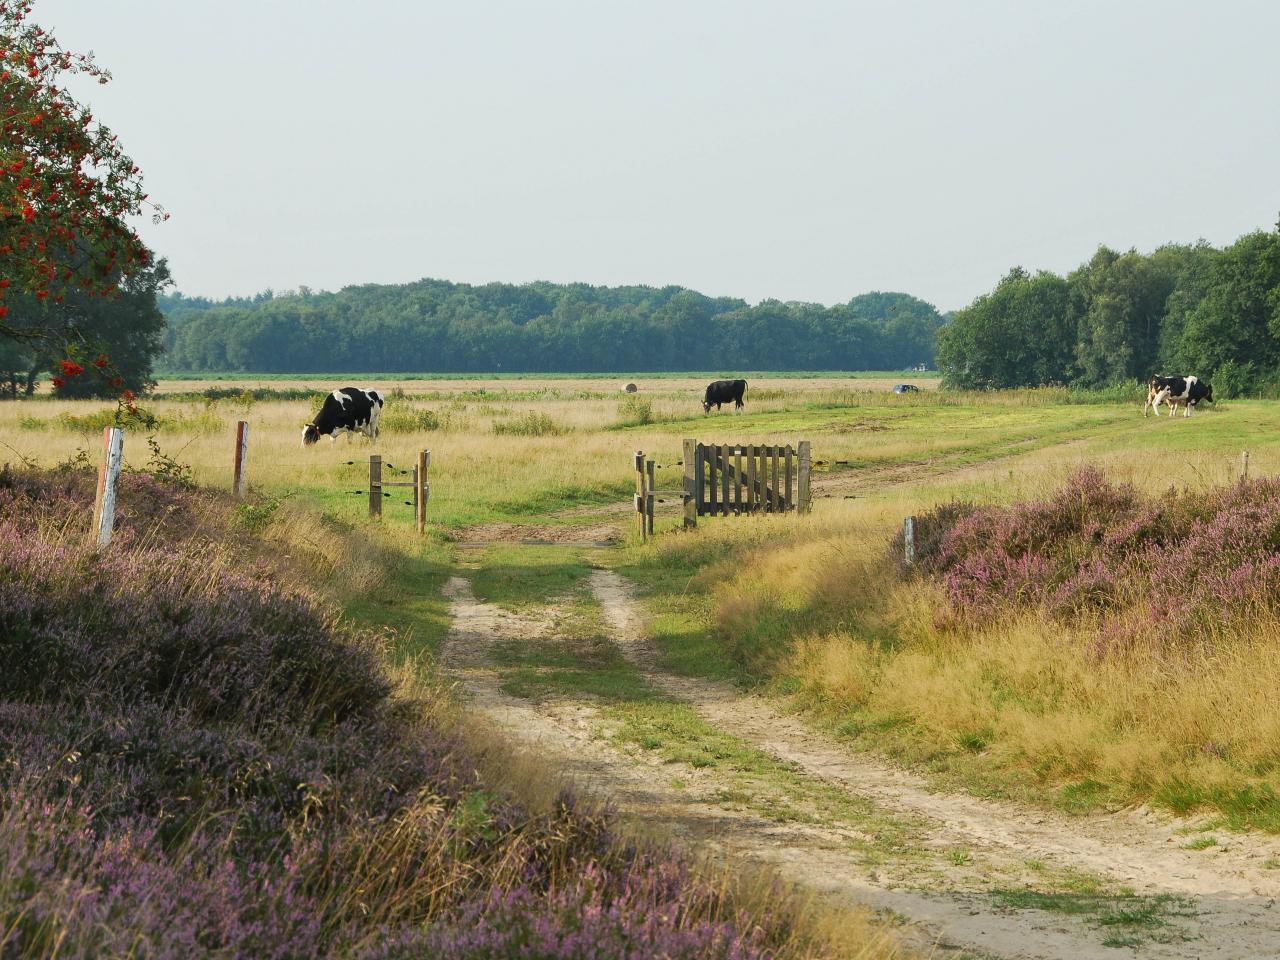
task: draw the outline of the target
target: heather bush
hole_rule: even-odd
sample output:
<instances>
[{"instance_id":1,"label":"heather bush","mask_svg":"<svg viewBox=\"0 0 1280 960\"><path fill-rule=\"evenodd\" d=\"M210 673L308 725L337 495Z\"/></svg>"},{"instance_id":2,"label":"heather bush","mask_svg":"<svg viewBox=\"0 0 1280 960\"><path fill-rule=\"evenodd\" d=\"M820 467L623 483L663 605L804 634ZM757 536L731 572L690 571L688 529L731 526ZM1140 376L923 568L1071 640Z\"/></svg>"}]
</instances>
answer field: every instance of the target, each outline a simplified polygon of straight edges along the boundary
<instances>
[{"instance_id":1,"label":"heather bush","mask_svg":"<svg viewBox=\"0 0 1280 960\"><path fill-rule=\"evenodd\" d=\"M1280 479L1246 480L1205 493L1171 491L1157 499L1144 497L1128 484L1111 484L1096 470L1086 469L1074 475L1050 498L1007 506L943 506L922 518L918 569L941 580L955 617L976 622L1003 608L1031 607L1063 622L1097 621L1104 647L1145 638L1164 645L1215 636L1262 610L1280 613Z\"/></svg>"},{"instance_id":2,"label":"heather bush","mask_svg":"<svg viewBox=\"0 0 1280 960\"><path fill-rule=\"evenodd\" d=\"M491 892L483 898L463 904L447 920L430 929L384 945L366 956L366 960L408 960L427 957L443 960L517 960L531 957L549 960L593 960L604 957L643 960L659 957L669 960L736 960L769 955L762 932L745 916L736 916L737 923L704 918L682 895L697 882L675 861L647 862L633 870L622 886L594 865L588 866L572 881L549 895L540 895L526 887Z\"/></svg>"},{"instance_id":3,"label":"heather bush","mask_svg":"<svg viewBox=\"0 0 1280 960\"><path fill-rule=\"evenodd\" d=\"M360 956L765 957L789 936L782 916L740 917L729 895L696 879L679 860L647 852L615 835L608 816L563 795L546 811L534 812L486 789L460 739L421 704L395 696L382 664L383 637L352 628L306 590L283 586L264 568L225 548L234 512L214 497L140 475L123 477L117 535L111 551L100 553L83 546L93 477L80 471L37 474L0 471L0 919L4 956L291 957Z\"/></svg>"}]
</instances>

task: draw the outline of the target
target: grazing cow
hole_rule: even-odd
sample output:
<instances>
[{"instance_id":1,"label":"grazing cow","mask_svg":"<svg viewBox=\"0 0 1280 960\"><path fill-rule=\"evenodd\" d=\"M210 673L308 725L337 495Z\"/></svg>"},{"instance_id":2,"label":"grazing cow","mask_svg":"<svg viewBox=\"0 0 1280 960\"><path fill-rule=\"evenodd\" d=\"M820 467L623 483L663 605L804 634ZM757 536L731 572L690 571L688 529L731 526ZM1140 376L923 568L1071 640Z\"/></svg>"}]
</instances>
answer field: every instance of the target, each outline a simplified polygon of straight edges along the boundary
<instances>
[{"instance_id":1,"label":"grazing cow","mask_svg":"<svg viewBox=\"0 0 1280 960\"><path fill-rule=\"evenodd\" d=\"M636 393L638 390L638 386L634 383L627 383L624 388L624 392L629 393Z\"/></svg>"},{"instance_id":2,"label":"grazing cow","mask_svg":"<svg viewBox=\"0 0 1280 960\"><path fill-rule=\"evenodd\" d=\"M339 433L345 430L349 443L353 433L357 430L374 439L378 437L380 412L384 401L378 392L352 387L345 387L334 391L326 397L320 410L311 423L305 424L302 441L304 447L317 443L321 436L328 435L335 443Z\"/></svg>"},{"instance_id":3,"label":"grazing cow","mask_svg":"<svg viewBox=\"0 0 1280 960\"><path fill-rule=\"evenodd\" d=\"M747 385L746 380L741 379L714 381L707 386L703 400L704 414L708 412L713 404L719 411L722 403L733 401L735 414L744 408L744 395Z\"/></svg>"},{"instance_id":4,"label":"grazing cow","mask_svg":"<svg viewBox=\"0 0 1280 960\"><path fill-rule=\"evenodd\" d=\"M1183 406L1183 416L1191 417L1194 407L1202 400L1214 402L1211 385L1195 376L1181 376L1167 377L1153 376L1148 385L1148 395L1143 412L1145 418L1148 408L1157 414L1160 403L1166 403L1170 408L1170 416L1174 415L1179 405Z\"/></svg>"}]
</instances>

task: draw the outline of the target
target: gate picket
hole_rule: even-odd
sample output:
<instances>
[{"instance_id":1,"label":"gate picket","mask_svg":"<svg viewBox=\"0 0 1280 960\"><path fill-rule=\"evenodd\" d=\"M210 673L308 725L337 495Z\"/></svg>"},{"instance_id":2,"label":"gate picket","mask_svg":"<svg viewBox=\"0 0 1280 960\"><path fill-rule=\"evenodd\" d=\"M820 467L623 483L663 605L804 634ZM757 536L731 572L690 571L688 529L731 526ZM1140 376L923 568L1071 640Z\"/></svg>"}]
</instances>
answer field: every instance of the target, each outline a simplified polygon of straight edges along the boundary
<instances>
[{"instance_id":1,"label":"gate picket","mask_svg":"<svg viewBox=\"0 0 1280 960\"><path fill-rule=\"evenodd\" d=\"M685 447L686 512L692 516L713 515L727 516L758 512L779 513L794 510L805 511L807 507L807 473L808 441L802 441L798 449L792 445L706 444L690 440Z\"/></svg>"}]
</instances>

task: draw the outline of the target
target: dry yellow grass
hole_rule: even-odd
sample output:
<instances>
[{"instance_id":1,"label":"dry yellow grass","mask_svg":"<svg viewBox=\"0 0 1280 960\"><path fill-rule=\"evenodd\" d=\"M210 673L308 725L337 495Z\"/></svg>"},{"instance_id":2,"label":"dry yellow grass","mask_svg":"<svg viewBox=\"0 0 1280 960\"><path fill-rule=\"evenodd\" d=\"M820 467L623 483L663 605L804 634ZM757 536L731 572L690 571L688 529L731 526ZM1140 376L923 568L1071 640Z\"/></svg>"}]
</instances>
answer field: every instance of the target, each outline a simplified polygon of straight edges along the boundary
<instances>
[{"instance_id":1,"label":"dry yellow grass","mask_svg":"<svg viewBox=\"0 0 1280 960\"><path fill-rule=\"evenodd\" d=\"M697 582L712 586L715 630L729 642L739 644L759 672L796 678L837 725L853 720L867 744L914 757L950 756L952 771L980 789L1003 785L1016 794L1054 796L1059 789L1086 782L1102 784L1111 800L1136 800L1171 787L1190 800L1235 795L1245 788L1280 791L1280 712L1274 696L1280 680L1280 623L1272 616L1255 616L1246 631L1173 653L1153 647L1099 657L1092 631L1024 616L961 629L939 617L946 605L939 589L924 581L899 579L886 558L889 536L913 503L895 497L864 505L832 507L819 523L797 524L753 548L736 543L732 561L704 569ZM1039 468L1046 483L1058 471L1032 462L1014 497L1040 492Z\"/></svg>"}]
</instances>

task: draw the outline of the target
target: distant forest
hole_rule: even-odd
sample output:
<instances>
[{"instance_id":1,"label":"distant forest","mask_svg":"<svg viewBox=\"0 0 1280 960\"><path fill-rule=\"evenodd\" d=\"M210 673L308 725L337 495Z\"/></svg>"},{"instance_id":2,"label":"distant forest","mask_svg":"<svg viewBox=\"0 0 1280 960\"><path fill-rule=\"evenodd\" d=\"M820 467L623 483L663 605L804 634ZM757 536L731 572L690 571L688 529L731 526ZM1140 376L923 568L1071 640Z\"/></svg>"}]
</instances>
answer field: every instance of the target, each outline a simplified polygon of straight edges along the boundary
<instances>
[{"instance_id":1,"label":"distant forest","mask_svg":"<svg viewBox=\"0 0 1280 960\"><path fill-rule=\"evenodd\" d=\"M958 312L939 335L938 364L946 385L964 388L998 388L1060 383L1096 387L1149 378L1153 373L1192 374L1211 380L1219 397L1251 393L1280 394L1280 225L1273 231L1255 231L1220 249L1205 243L1163 246L1148 254L1100 247L1089 260L1065 276L1013 268L994 289Z\"/></svg>"},{"instance_id":2,"label":"distant forest","mask_svg":"<svg viewBox=\"0 0 1280 960\"><path fill-rule=\"evenodd\" d=\"M168 321L164 351L156 366L166 371L323 372L574 372L714 370L889 370L934 364L937 333L945 320L932 305L904 293L866 293L837 306L770 300L751 306L741 299L709 297L683 287L611 287L549 283L473 285L426 279L405 285L357 285L332 293L305 290L220 301L171 293L158 302Z\"/></svg>"}]
</instances>

